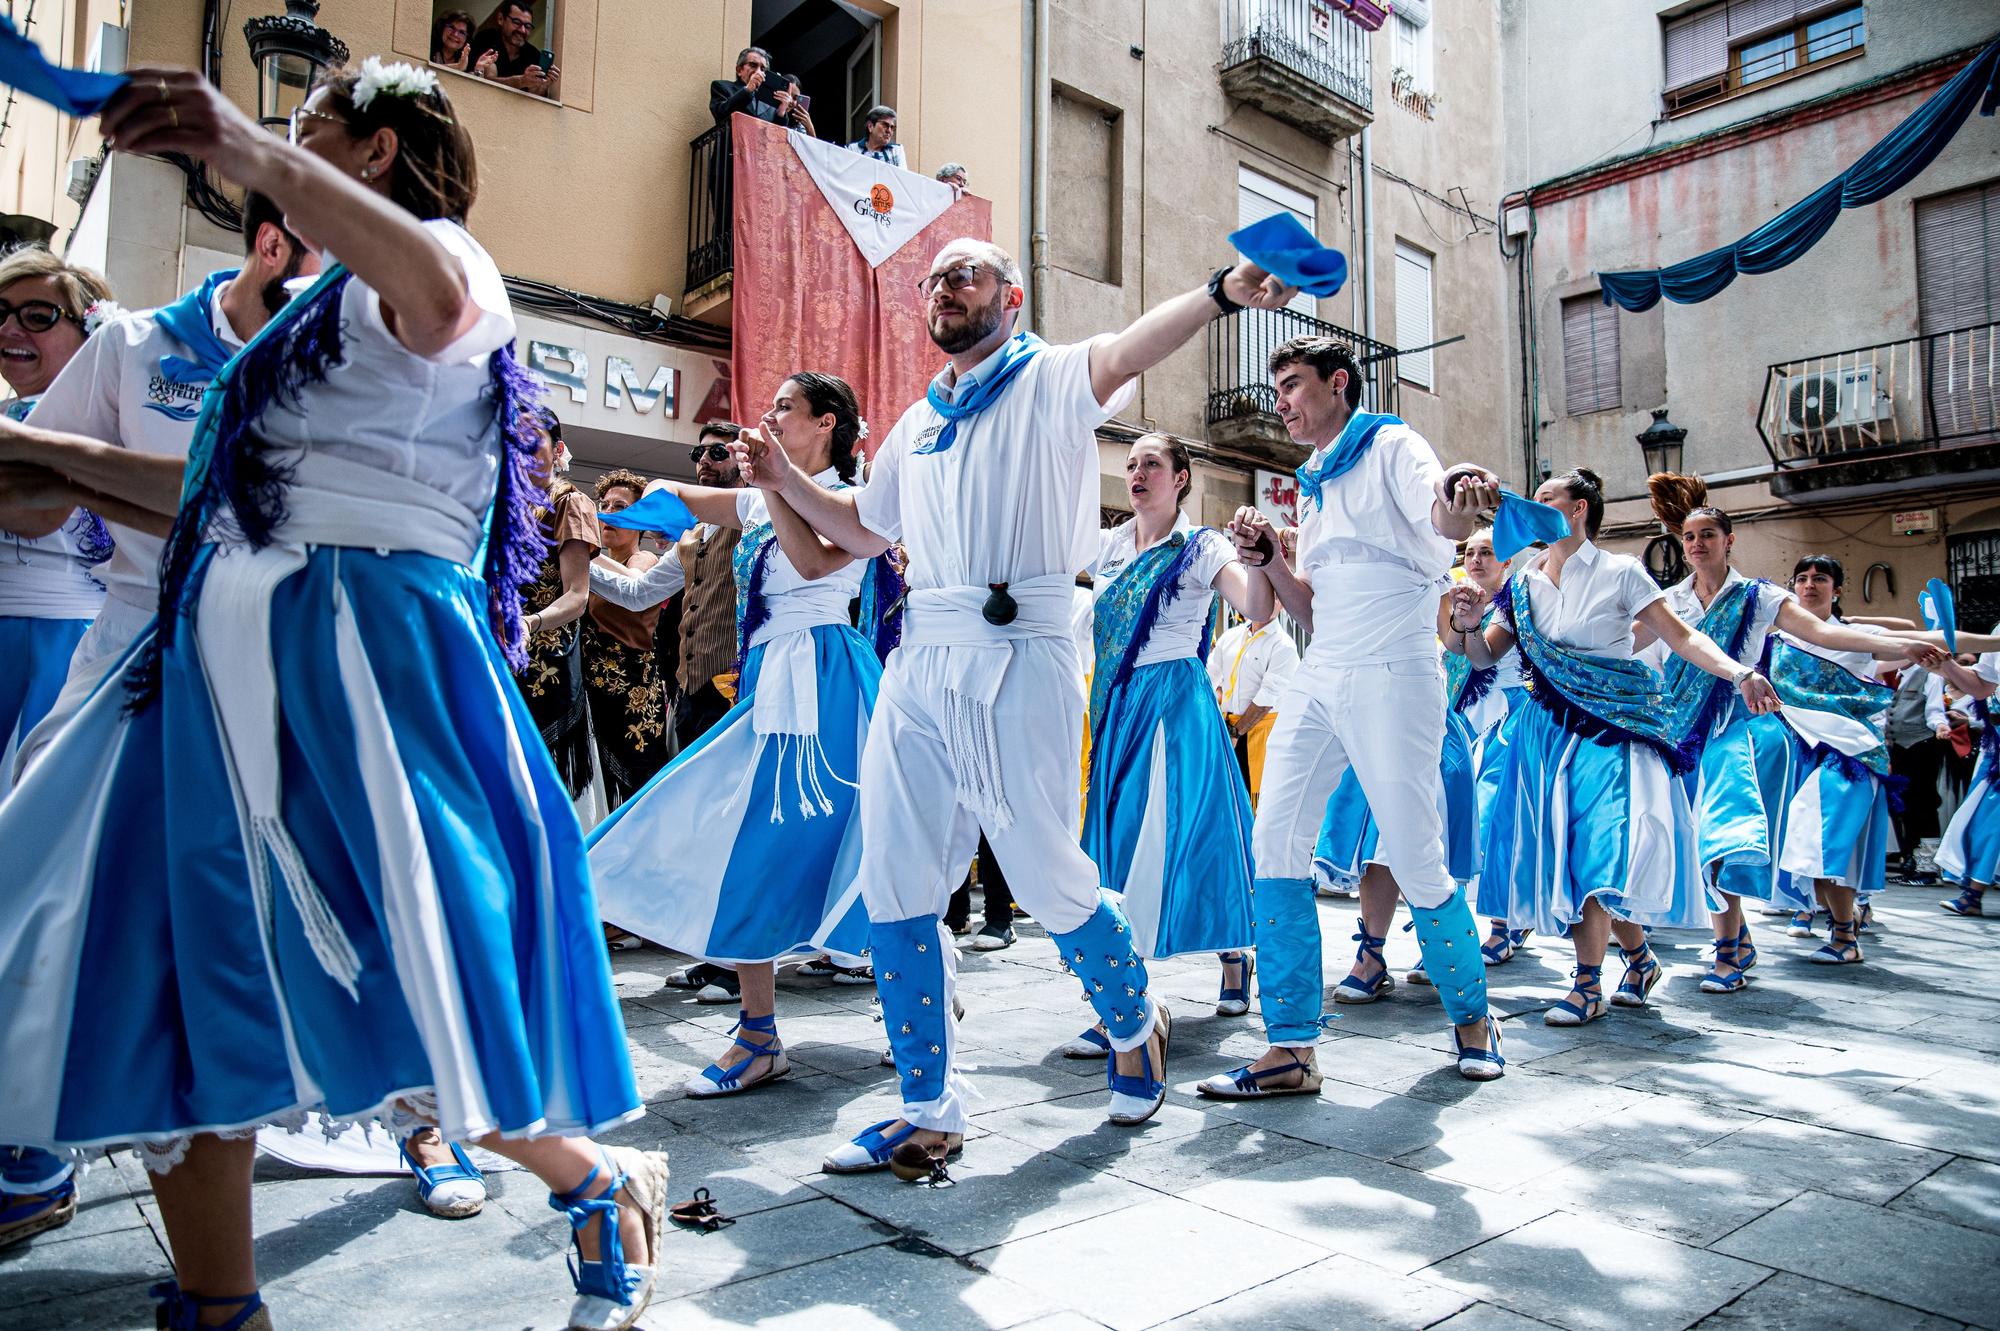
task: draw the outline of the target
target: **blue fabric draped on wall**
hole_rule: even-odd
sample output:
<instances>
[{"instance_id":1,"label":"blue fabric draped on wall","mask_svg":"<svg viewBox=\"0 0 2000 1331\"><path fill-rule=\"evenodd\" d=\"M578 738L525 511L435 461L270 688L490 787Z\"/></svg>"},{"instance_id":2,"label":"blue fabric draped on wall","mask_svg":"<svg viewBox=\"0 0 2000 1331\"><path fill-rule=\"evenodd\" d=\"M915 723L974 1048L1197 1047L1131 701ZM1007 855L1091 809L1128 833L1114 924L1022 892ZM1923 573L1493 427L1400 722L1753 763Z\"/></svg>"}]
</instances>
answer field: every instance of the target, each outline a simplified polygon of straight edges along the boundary
<instances>
[{"instance_id":1,"label":"blue fabric draped on wall","mask_svg":"<svg viewBox=\"0 0 2000 1331\"><path fill-rule=\"evenodd\" d=\"M1901 188L1926 167L1951 140L1976 105L1983 116L1992 116L2000 99L2000 40L1995 40L1901 124L1839 176L1737 242L1666 268L1600 274L1603 299L1636 313L1650 309L1663 297L1681 303L1696 303L1711 298L1728 286L1738 274L1775 271L1799 258L1830 230L1842 209L1872 204Z\"/></svg>"}]
</instances>

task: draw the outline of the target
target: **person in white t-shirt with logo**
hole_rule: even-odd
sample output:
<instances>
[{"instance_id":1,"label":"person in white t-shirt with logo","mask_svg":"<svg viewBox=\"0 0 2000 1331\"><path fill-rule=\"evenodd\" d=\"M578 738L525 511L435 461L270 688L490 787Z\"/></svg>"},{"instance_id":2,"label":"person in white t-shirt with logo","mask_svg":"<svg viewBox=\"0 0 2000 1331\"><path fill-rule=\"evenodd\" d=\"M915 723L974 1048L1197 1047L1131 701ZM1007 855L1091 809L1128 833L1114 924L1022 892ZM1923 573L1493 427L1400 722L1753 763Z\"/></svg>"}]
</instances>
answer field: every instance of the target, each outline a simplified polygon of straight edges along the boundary
<instances>
[{"instance_id":1,"label":"person in white t-shirt with logo","mask_svg":"<svg viewBox=\"0 0 2000 1331\"><path fill-rule=\"evenodd\" d=\"M241 269L217 272L179 300L155 310L121 312L98 328L44 393L22 426L0 426L0 459L39 465L49 493L103 516L117 548L99 574L108 591L103 608L71 658L67 680L49 715L19 749L17 773L43 749L157 612L159 554L180 502L183 467L206 388L217 372L290 298L286 282L318 273L318 260L285 226L281 212L264 196L252 192L244 203L245 258Z\"/></svg>"}]
</instances>

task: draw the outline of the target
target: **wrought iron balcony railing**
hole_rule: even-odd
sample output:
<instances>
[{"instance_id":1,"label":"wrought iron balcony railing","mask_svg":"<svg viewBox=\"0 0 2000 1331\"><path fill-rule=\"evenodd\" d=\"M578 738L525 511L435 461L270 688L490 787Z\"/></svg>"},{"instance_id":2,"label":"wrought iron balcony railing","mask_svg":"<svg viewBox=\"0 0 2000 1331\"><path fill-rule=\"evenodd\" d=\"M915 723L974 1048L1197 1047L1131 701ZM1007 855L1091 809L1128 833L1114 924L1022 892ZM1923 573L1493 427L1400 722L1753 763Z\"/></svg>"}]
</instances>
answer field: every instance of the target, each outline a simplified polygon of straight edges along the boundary
<instances>
[{"instance_id":1,"label":"wrought iron balcony railing","mask_svg":"<svg viewBox=\"0 0 2000 1331\"><path fill-rule=\"evenodd\" d=\"M1780 471L2000 440L2000 323L1990 323L1770 365L1756 427L1771 457Z\"/></svg>"},{"instance_id":2,"label":"wrought iron balcony railing","mask_svg":"<svg viewBox=\"0 0 2000 1331\"><path fill-rule=\"evenodd\" d=\"M1209 390L1204 417L1211 428L1261 419L1283 433L1276 414L1276 393L1268 368L1269 358L1278 347L1292 338L1309 335L1329 337L1347 343L1360 363L1363 381L1362 406L1365 410L1394 413L1397 405L1396 349L1310 315L1288 310L1245 310L1208 325Z\"/></svg>"},{"instance_id":3,"label":"wrought iron balcony railing","mask_svg":"<svg viewBox=\"0 0 2000 1331\"><path fill-rule=\"evenodd\" d=\"M691 167L688 197L688 249L685 288L693 293L733 270L733 223L732 212L733 166L730 150L730 137L726 126L717 126L696 137L691 144Z\"/></svg>"},{"instance_id":4,"label":"wrought iron balcony railing","mask_svg":"<svg viewBox=\"0 0 2000 1331\"><path fill-rule=\"evenodd\" d=\"M1372 121L1371 33L1342 16L1331 0L1224 0L1225 25L1220 67L1225 91L1331 144L1356 133Z\"/></svg>"}]
</instances>

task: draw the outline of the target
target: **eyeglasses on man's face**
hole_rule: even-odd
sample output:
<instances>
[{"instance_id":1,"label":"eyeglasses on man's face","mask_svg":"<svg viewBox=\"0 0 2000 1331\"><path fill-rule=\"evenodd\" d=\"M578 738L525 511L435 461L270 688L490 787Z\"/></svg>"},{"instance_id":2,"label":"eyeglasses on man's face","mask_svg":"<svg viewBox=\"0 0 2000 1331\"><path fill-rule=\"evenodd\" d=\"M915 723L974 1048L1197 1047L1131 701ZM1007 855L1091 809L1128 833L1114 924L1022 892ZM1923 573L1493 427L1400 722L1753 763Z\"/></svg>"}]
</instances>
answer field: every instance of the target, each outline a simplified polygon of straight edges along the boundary
<instances>
[{"instance_id":1,"label":"eyeglasses on man's face","mask_svg":"<svg viewBox=\"0 0 2000 1331\"><path fill-rule=\"evenodd\" d=\"M727 444L712 443L705 445L698 444L690 448L690 463L698 464L705 460L712 463L721 464L727 462L732 455Z\"/></svg>"},{"instance_id":2,"label":"eyeglasses on man's face","mask_svg":"<svg viewBox=\"0 0 2000 1331\"><path fill-rule=\"evenodd\" d=\"M32 333L48 332L69 315L60 305L44 300L29 300L17 304L0 298L0 327L4 327L9 319L16 319L23 330Z\"/></svg>"},{"instance_id":3,"label":"eyeglasses on man's face","mask_svg":"<svg viewBox=\"0 0 2000 1331\"><path fill-rule=\"evenodd\" d=\"M919 281L918 288L924 298L932 298L940 284L953 291L962 291L971 288L979 276L980 268L978 264L960 264L929 275Z\"/></svg>"}]
</instances>

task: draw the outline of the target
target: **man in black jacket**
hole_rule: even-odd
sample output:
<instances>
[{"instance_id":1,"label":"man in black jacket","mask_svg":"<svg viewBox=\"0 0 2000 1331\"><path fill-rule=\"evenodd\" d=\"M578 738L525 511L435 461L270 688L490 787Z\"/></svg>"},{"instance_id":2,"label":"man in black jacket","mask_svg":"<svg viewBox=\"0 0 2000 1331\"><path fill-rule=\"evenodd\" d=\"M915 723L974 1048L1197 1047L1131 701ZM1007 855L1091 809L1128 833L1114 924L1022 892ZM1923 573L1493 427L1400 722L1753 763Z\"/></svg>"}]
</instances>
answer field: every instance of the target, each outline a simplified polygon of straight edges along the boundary
<instances>
[{"instance_id":1,"label":"man in black jacket","mask_svg":"<svg viewBox=\"0 0 2000 1331\"><path fill-rule=\"evenodd\" d=\"M762 47L746 47L739 55L734 80L712 80L710 92L711 113L718 126L726 125L733 114L742 113L771 123L788 124L811 131L811 123L804 109L798 102L794 82L782 78L774 92L766 93L763 86L770 75L770 56Z\"/></svg>"}]
</instances>

